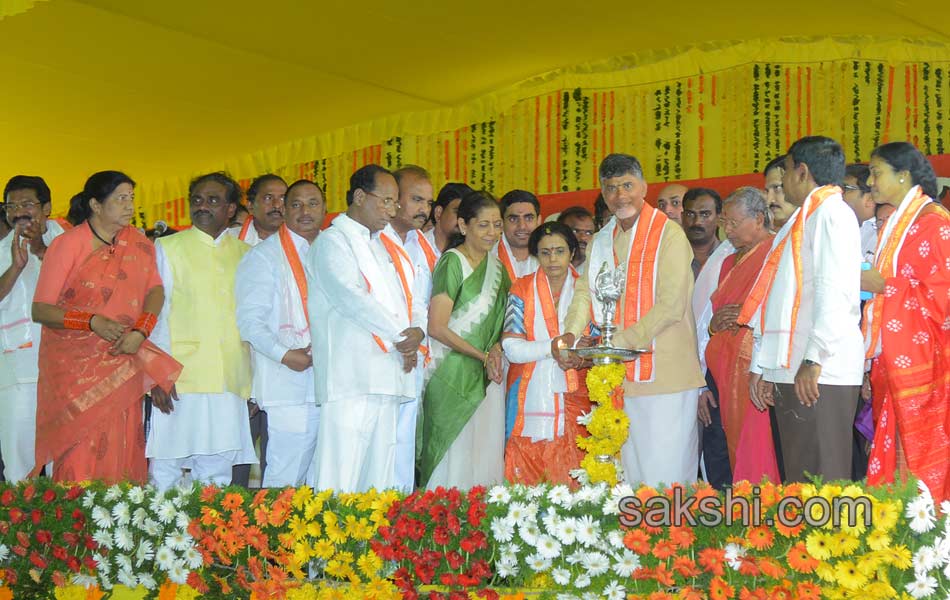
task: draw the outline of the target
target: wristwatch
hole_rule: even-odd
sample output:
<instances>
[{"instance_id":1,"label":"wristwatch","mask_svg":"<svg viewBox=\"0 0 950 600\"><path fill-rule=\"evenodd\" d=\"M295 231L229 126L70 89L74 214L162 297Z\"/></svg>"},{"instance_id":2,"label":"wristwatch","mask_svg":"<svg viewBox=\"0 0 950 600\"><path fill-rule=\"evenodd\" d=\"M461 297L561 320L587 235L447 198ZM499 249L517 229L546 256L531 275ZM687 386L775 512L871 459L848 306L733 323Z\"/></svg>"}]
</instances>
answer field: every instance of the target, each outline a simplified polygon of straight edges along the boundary
<instances>
[{"instance_id":1,"label":"wristwatch","mask_svg":"<svg viewBox=\"0 0 950 600\"><path fill-rule=\"evenodd\" d=\"M803 365L810 366L821 366L820 364L812 360L808 359L804 359L802 362Z\"/></svg>"}]
</instances>

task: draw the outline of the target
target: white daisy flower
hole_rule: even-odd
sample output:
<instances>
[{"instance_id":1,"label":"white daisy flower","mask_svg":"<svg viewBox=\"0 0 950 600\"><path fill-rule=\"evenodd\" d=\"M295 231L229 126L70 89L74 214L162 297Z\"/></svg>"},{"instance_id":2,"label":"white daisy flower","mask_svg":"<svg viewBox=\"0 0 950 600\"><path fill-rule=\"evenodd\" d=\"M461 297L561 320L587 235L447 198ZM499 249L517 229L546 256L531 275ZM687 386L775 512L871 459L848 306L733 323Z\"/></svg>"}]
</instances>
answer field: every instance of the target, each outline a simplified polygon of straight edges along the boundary
<instances>
[{"instance_id":1,"label":"white daisy flower","mask_svg":"<svg viewBox=\"0 0 950 600\"><path fill-rule=\"evenodd\" d=\"M145 492L142 487L134 486L130 488L127 494L127 498L132 505L139 505L143 503L146 496Z\"/></svg>"},{"instance_id":2,"label":"white daisy flower","mask_svg":"<svg viewBox=\"0 0 950 600\"><path fill-rule=\"evenodd\" d=\"M112 580L100 574L99 579L98 586L104 590L110 590L115 586Z\"/></svg>"},{"instance_id":3,"label":"white daisy flower","mask_svg":"<svg viewBox=\"0 0 950 600\"><path fill-rule=\"evenodd\" d=\"M577 550L564 558L568 564L575 565L581 563L586 558L586 553L582 550Z\"/></svg>"},{"instance_id":4,"label":"white daisy flower","mask_svg":"<svg viewBox=\"0 0 950 600\"><path fill-rule=\"evenodd\" d=\"M120 526L127 526L131 520L131 511L129 505L125 502L119 502L112 507L112 515L116 523Z\"/></svg>"},{"instance_id":5,"label":"white daisy flower","mask_svg":"<svg viewBox=\"0 0 950 600\"><path fill-rule=\"evenodd\" d=\"M102 529L107 529L113 527L113 521L111 513L105 508L98 505L92 508L91 515L93 520L97 526Z\"/></svg>"},{"instance_id":6,"label":"white daisy flower","mask_svg":"<svg viewBox=\"0 0 950 600\"><path fill-rule=\"evenodd\" d=\"M200 552L194 547L188 547L183 554L183 560L188 568L194 570L199 568L203 563L203 558Z\"/></svg>"},{"instance_id":7,"label":"white daisy flower","mask_svg":"<svg viewBox=\"0 0 950 600\"><path fill-rule=\"evenodd\" d=\"M169 500L165 500L160 506L157 512L157 516L160 522L164 524L168 524L175 520L178 511L174 504Z\"/></svg>"},{"instance_id":8,"label":"white daisy flower","mask_svg":"<svg viewBox=\"0 0 950 600\"><path fill-rule=\"evenodd\" d=\"M151 541L147 540L141 540L135 554L137 567L141 567L144 562L151 560L154 556L154 547Z\"/></svg>"},{"instance_id":9,"label":"white daisy flower","mask_svg":"<svg viewBox=\"0 0 950 600\"><path fill-rule=\"evenodd\" d=\"M577 525L576 520L572 517L562 518L557 528L553 530L554 535L562 544L569 545L575 542L577 531Z\"/></svg>"},{"instance_id":10,"label":"white daisy flower","mask_svg":"<svg viewBox=\"0 0 950 600\"><path fill-rule=\"evenodd\" d=\"M625 547L624 544L624 533L619 530L612 530L607 535L607 539L609 546L615 549L621 550Z\"/></svg>"},{"instance_id":11,"label":"white daisy flower","mask_svg":"<svg viewBox=\"0 0 950 600\"><path fill-rule=\"evenodd\" d=\"M538 552L527 557L526 560L527 565L535 572L543 572L549 570L551 567L551 562L550 558L543 556Z\"/></svg>"},{"instance_id":12,"label":"white daisy flower","mask_svg":"<svg viewBox=\"0 0 950 600\"><path fill-rule=\"evenodd\" d=\"M132 572L122 569L116 574L116 579L119 584L124 585L130 588L136 588L138 583L136 576Z\"/></svg>"},{"instance_id":13,"label":"white daisy flower","mask_svg":"<svg viewBox=\"0 0 950 600\"><path fill-rule=\"evenodd\" d=\"M950 563L950 536L946 536L944 537L939 537L934 541L934 545L938 558L939 565L942 565Z\"/></svg>"},{"instance_id":14,"label":"white daisy flower","mask_svg":"<svg viewBox=\"0 0 950 600\"><path fill-rule=\"evenodd\" d=\"M531 521L522 524L519 529L520 537L528 544L534 546L538 540L541 533L537 523L533 521Z\"/></svg>"},{"instance_id":15,"label":"white daisy flower","mask_svg":"<svg viewBox=\"0 0 950 600\"><path fill-rule=\"evenodd\" d=\"M176 531L165 537L165 544L171 548L178 551L182 551L191 546L192 540L190 535L181 531Z\"/></svg>"},{"instance_id":16,"label":"white daisy flower","mask_svg":"<svg viewBox=\"0 0 950 600\"><path fill-rule=\"evenodd\" d=\"M586 573L583 573L574 580L574 587L581 589L585 588L589 586L591 582L590 576Z\"/></svg>"},{"instance_id":17,"label":"white daisy flower","mask_svg":"<svg viewBox=\"0 0 950 600\"><path fill-rule=\"evenodd\" d=\"M72 581L73 585L89 588L97 584L98 581L96 577L88 575L82 574L77 574L73 576Z\"/></svg>"},{"instance_id":18,"label":"white daisy flower","mask_svg":"<svg viewBox=\"0 0 950 600\"><path fill-rule=\"evenodd\" d=\"M120 554L115 556L114 560L116 565L119 570L123 570L131 572L133 571L132 562L130 556L124 554Z\"/></svg>"},{"instance_id":19,"label":"white daisy flower","mask_svg":"<svg viewBox=\"0 0 950 600\"><path fill-rule=\"evenodd\" d=\"M97 561L97 572L101 575L107 576L111 573L112 569L112 564L107 557L100 557L96 559Z\"/></svg>"},{"instance_id":20,"label":"white daisy flower","mask_svg":"<svg viewBox=\"0 0 950 600\"><path fill-rule=\"evenodd\" d=\"M496 561L495 566L497 575L503 578L508 578L517 576L519 571L517 560L513 561L503 561Z\"/></svg>"},{"instance_id":21,"label":"white daisy flower","mask_svg":"<svg viewBox=\"0 0 950 600\"><path fill-rule=\"evenodd\" d=\"M921 478L917 483L919 493L921 497L929 499L932 503L933 500L932 495L928 487L925 482Z\"/></svg>"},{"instance_id":22,"label":"white daisy flower","mask_svg":"<svg viewBox=\"0 0 950 600\"><path fill-rule=\"evenodd\" d=\"M509 542L513 539L515 532L515 524L513 520L508 517L497 517L492 520L491 527L492 535L495 540L501 542Z\"/></svg>"},{"instance_id":23,"label":"white daisy flower","mask_svg":"<svg viewBox=\"0 0 950 600\"><path fill-rule=\"evenodd\" d=\"M82 499L82 506L87 509L92 508L95 503L96 497L96 493L91 490L84 492Z\"/></svg>"},{"instance_id":24,"label":"white daisy flower","mask_svg":"<svg viewBox=\"0 0 950 600\"><path fill-rule=\"evenodd\" d=\"M565 586L569 584L571 579L571 573L566 569L559 567L552 569L551 574L552 578L557 585Z\"/></svg>"},{"instance_id":25,"label":"white daisy flower","mask_svg":"<svg viewBox=\"0 0 950 600\"><path fill-rule=\"evenodd\" d=\"M138 575L138 584L148 590L156 589L157 583L153 576L147 573L142 573Z\"/></svg>"},{"instance_id":26,"label":"white daisy flower","mask_svg":"<svg viewBox=\"0 0 950 600\"><path fill-rule=\"evenodd\" d=\"M525 497L530 500L537 499L545 495L546 491L546 486L542 485L536 485L528 488L525 494Z\"/></svg>"},{"instance_id":27,"label":"white daisy flower","mask_svg":"<svg viewBox=\"0 0 950 600\"><path fill-rule=\"evenodd\" d=\"M9 549L6 545L0 543L0 564L8 558L10 554Z\"/></svg>"},{"instance_id":28,"label":"white daisy flower","mask_svg":"<svg viewBox=\"0 0 950 600\"><path fill-rule=\"evenodd\" d=\"M522 525L527 517L527 506L520 502L512 502L509 506L507 517L517 524Z\"/></svg>"},{"instance_id":29,"label":"white daisy flower","mask_svg":"<svg viewBox=\"0 0 950 600\"><path fill-rule=\"evenodd\" d=\"M177 508L181 507L184 501L184 495L180 493L174 496L171 500L173 505Z\"/></svg>"},{"instance_id":30,"label":"white daisy flower","mask_svg":"<svg viewBox=\"0 0 950 600\"><path fill-rule=\"evenodd\" d=\"M946 516L950 516L950 500L944 500L940 505L941 513ZM950 521L948 521L948 525L950 525Z\"/></svg>"},{"instance_id":31,"label":"white daisy flower","mask_svg":"<svg viewBox=\"0 0 950 600\"><path fill-rule=\"evenodd\" d=\"M168 572L168 578L175 583L181 585L186 584L189 571L185 566L182 561L174 561L174 562L171 568Z\"/></svg>"},{"instance_id":32,"label":"white daisy flower","mask_svg":"<svg viewBox=\"0 0 950 600\"><path fill-rule=\"evenodd\" d=\"M591 412L584 413L578 416L576 420L578 424L586 426L591 422L593 415L593 411L589 411Z\"/></svg>"},{"instance_id":33,"label":"white daisy flower","mask_svg":"<svg viewBox=\"0 0 950 600\"><path fill-rule=\"evenodd\" d=\"M583 486L586 486L590 484L590 479L588 474L586 470L581 468L571 469L569 472L569 476Z\"/></svg>"},{"instance_id":34,"label":"white daisy flower","mask_svg":"<svg viewBox=\"0 0 950 600\"><path fill-rule=\"evenodd\" d=\"M108 530L97 530L93 536L93 540L101 547L107 549L112 549L114 544L112 536Z\"/></svg>"},{"instance_id":35,"label":"white daisy flower","mask_svg":"<svg viewBox=\"0 0 950 600\"><path fill-rule=\"evenodd\" d=\"M923 496L919 496L909 503L908 503L905 514L909 521L909 525L913 531L919 534L925 533L931 531L936 525L936 519L934 513L934 507L932 501Z\"/></svg>"},{"instance_id":36,"label":"white daisy flower","mask_svg":"<svg viewBox=\"0 0 950 600\"><path fill-rule=\"evenodd\" d=\"M512 543L501 546L500 560L505 560L509 562L517 562L520 551L520 546Z\"/></svg>"},{"instance_id":37,"label":"white daisy flower","mask_svg":"<svg viewBox=\"0 0 950 600\"><path fill-rule=\"evenodd\" d=\"M557 485L551 488L547 495L548 500L557 505L565 506L565 503L569 501L571 494L569 489L566 485L560 484L562 485Z\"/></svg>"},{"instance_id":38,"label":"white daisy flower","mask_svg":"<svg viewBox=\"0 0 950 600\"><path fill-rule=\"evenodd\" d=\"M135 509L132 515L131 524L138 529L142 529L145 521L148 517L148 512L145 508L140 506Z\"/></svg>"},{"instance_id":39,"label":"white daisy flower","mask_svg":"<svg viewBox=\"0 0 950 600\"><path fill-rule=\"evenodd\" d=\"M162 529L161 525L157 522L150 518L146 518L143 524L142 530L149 536L152 537L156 537L161 534Z\"/></svg>"},{"instance_id":40,"label":"white daisy flower","mask_svg":"<svg viewBox=\"0 0 950 600\"><path fill-rule=\"evenodd\" d=\"M582 564L586 571L592 576L602 575L608 571L610 567L610 563L607 557L600 553L596 552L591 552L586 554Z\"/></svg>"},{"instance_id":41,"label":"white daisy flower","mask_svg":"<svg viewBox=\"0 0 950 600\"><path fill-rule=\"evenodd\" d=\"M543 524L548 532L553 533L559 528L562 518L553 509L549 509L541 519Z\"/></svg>"},{"instance_id":42,"label":"white daisy flower","mask_svg":"<svg viewBox=\"0 0 950 600\"><path fill-rule=\"evenodd\" d=\"M732 569L738 570L741 565L741 558L746 555L746 549L734 543L730 543L725 546L725 559Z\"/></svg>"},{"instance_id":43,"label":"white daisy flower","mask_svg":"<svg viewBox=\"0 0 950 600\"><path fill-rule=\"evenodd\" d=\"M167 571L171 569L176 559L174 552L168 547L163 545L156 550L154 558L157 566L162 570Z\"/></svg>"},{"instance_id":44,"label":"white daisy flower","mask_svg":"<svg viewBox=\"0 0 950 600\"><path fill-rule=\"evenodd\" d=\"M932 595L937 590L937 582L935 578L931 576L926 576L921 578L919 577L905 586L906 591L913 597L917 599L928 597Z\"/></svg>"},{"instance_id":45,"label":"white daisy flower","mask_svg":"<svg viewBox=\"0 0 950 600\"><path fill-rule=\"evenodd\" d=\"M608 600L624 600L626 597L626 590L616 581L611 581L609 585L603 590L604 597Z\"/></svg>"},{"instance_id":46,"label":"white daisy flower","mask_svg":"<svg viewBox=\"0 0 950 600\"><path fill-rule=\"evenodd\" d=\"M585 515L577 518L577 531L576 538L579 543L586 545L594 545L598 540L600 533L600 526L591 515Z\"/></svg>"},{"instance_id":47,"label":"white daisy flower","mask_svg":"<svg viewBox=\"0 0 950 600\"><path fill-rule=\"evenodd\" d=\"M130 531L124 527L118 527L114 533L114 537L115 547L124 551L131 551L134 546L134 540Z\"/></svg>"},{"instance_id":48,"label":"white daisy flower","mask_svg":"<svg viewBox=\"0 0 950 600\"><path fill-rule=\"evenodd\" d=\"M544 533L543 535L539 536L535 545L539 554L546 558L557 558L561 552L561 544L553 537Z\"/></svg>"},{"instance_id":49,"label":"white daisy flower","mask_svg":"<svg viewBox=\"0 0 950 600\"><path fill-rule=\"evenodd\" d=\"M914 555L912 561L915 572L918 576L925 574L939 565L939 558L935 548L928 546L921 546Z\"/></svg>"},{"instance_id":50,"label":"white daisy flower","mask_svg":"<svg viewBox=\"0 0 950 600\"><path fill-rule=\"evenodd\" d=\"M626 578L631 576L641 565L640 559L638 555L629 550L624 550L620 555L615 557L616 561L612 568L613 572L620 577Z\"/></svg>"},{"instance_id":51,"label":"white daisy flower","mask_svg":"<svg viewBox=\"0 0 950 600\"><path fill-rule=\"evenodd\" d=\"M496 485L488 492L487 502L490 504L499 504L508 503L511 498L510 494L505 486Z\"/></svg>"},{"instance_id":52,"label":"white daisy flower","mask_svg":"<svg viewBox=\"0 0 950 600\"><path fill-rule=\"evenodd\" d=\"M947 564L944 568L943 572L944 576L946 579L950 579L950 563L947 563Z\"/></svg>"},{"instance_id":53,"label":"white daisy flower","mask_svg":"<svg viewBox=\"0 0 950 600\"><path fill-rule=\"evenodd\" d=\"M115 484L108 488L104 495L104 500L111 503L116 501L122 497L122 490L119 485Z\"/></svg>"}]
</instances>

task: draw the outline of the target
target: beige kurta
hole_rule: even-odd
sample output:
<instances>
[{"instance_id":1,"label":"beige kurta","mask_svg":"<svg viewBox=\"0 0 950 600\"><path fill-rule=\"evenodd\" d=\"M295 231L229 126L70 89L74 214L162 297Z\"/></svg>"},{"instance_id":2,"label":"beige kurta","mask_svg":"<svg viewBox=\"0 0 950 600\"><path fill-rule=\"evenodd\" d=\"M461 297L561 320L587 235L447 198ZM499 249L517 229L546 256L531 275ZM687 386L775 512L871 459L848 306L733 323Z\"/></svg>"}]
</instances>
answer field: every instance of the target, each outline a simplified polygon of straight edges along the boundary
<instances>
[{"instance_id":1,"label":"beige kurta","mask_svg":"<svg viewBox=\"0 0 950 600\"><path fill-rule=\"evenodd\" d=\"M624 395L630 397L675 393L705 386L697 352L697 337L691 308L694 280L691 265L693 254L685 234L679 225L671 221L666 223L661 241L656 276L655 302L653 307L640 321L625 329L618 330L613 339L614 346L630 348L648 348L655 338L655 380L649 383L636 383L624 379ZM591 303L588 277L584 276L577 279L573 300L566 319L566 330L579 337L591 319ZM617 256L626 257L633 229L622 231L618 225L614 248ZM623 324L626 292L619 302L618 311ZM588 269L585 262L584 273Z\"/></svg>"}]
</instances>

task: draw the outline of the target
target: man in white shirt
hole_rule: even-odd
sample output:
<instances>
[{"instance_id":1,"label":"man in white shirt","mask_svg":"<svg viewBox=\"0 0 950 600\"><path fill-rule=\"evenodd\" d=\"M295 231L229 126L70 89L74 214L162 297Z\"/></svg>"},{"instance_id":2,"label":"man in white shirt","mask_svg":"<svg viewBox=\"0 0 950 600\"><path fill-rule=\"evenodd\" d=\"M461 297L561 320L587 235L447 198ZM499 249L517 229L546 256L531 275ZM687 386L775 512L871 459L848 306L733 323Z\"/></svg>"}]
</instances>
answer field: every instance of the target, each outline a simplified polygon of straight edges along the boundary
<instances>
[{"instance_id":1,"label":"man in white shirt","mask_svg":"<svg viewBox=\"0 0 950 600\"><path fill-rule=\"evenodd\" d=\"M523 190L511 190L500 199L503 222L503 235L492 251L505 267L512 282L521 277L535 273L539 264L536 258L530 255L528 243L531 234L539 224L540 204L536 196L530 192Z\"/></svg>"},{"instance_id":2,"label":"man in white shirt","mask_svg":"<svg viewBox=\"0 0 950 600\"><path fill-rule=\"evenodd\" d=\"M246 254L237 269L235 287L238 326L242 339L251 345L253 374L252 393L261 411L266 413L268 440L267 467L263 476L262 487L298 486L306 482L316 445L319 415L314 396L310 332L306 309L308 293L303 261L320 230L326 211L323 193L317 185L307 180L299 180L287 188L284 224L277 231Z\"/></svg>"},{"instance_id":3,"label":"man in white shirt","mask_svg":"<svg viewBox=\"0 0 950 600\"><path fill-rule=\"evenodd\" d=\"M425 236L437 252L439 256L445 250L453 235L457 235L459 231L457 213L462 197L473 190L467 184L451 182L444 185L437 196L433 205L431 218L434 223L434 227L425 233Z\"/></svg>"},{"instance_id":4,"label":"man in white shirt","mask_svg":"<svg viewBox=\"0 0 950 600\"><path fill-rule=\"evenodd\" d=\"M35 466L36 397L41 326L31 320L32 301L45 251L54 238L65 231L60 224L47 218L51 209L50 189L41 177L17 175L6 184L3 194L5 216L12 228L0 241L0 358L0 449L4 453L3 474L5 480L15 483L25 478Z\"/></svg>"},{"instance_id":5,"label":"man in white shirt","mask_svg":"<svg viewBox=\"0 0 950 600\"><path fill-rule=\"evenodd\" d=\"M582 206L574 206L566 209L557 216L557 221L571 228L578 242L578 246L571 264L580 274L584 274L583 270L586 263L587 249L596 231L594 216L588 209Z\"/></svg>"},{"instance_id":6,"label":"man in white shirt","mask_svg":"<svg viewBox=\"0 0 950 600\"><path fill-rule=\"evenodd\" d=\"M394 263L408 259L412 272L404 270L403 276L412 279L412 325L426 331L431 287L431 275L439 256L421 230L433 205L433 189L428 172L423 168L413 165L407 165L393 172L399 191L399 198L395 216L379 236L387 238L384 246ZM417 396L413 401L400 404L396 454L396 467L397 487L409 494L414 489L415 477L415 443L418 409L423 389L425 364L423 360L415 368Z\"/></svg>"},{"instance_id":7,"label":"man in white shirt","mask_svg":"<svg viewBox=\"0 0 950 600\"><path fill-rule=\"evenodd\" d=\"M192 480L224 486L232 482L232 466L256 461L250 430L247 401L251 390L249 350L241 340L237 325L234 283L237 265L251 247L225 232L242 195L238 183L224 173L212 173L195 178L189 186L190 215L194 227L156 241L156 261L165 291L165 303L151 337L154 343L183 364L183 370L169 395L159 390L152 393L153 411L146 446L150 480L160 490L167 490L182 478L184 469L190 469Z\"/></svg>"},{"instance_id":8,"label":"man in white shirt","mask_svg":"<svg viewBox=\"0 0 950 600\"><path fill-rule=\"evenodd\" d=\"M373 163L356 171L351 177L347 212L336 217L331 226L318 237L307 257L306 266L309 288L308 309L312 330L315 397L321 411L314 475L315 488L354 493L397 486L395 462L400 405L417 399L417 380L413 371L419 363L419 349L425 337L423 331L412 324L411 295L406 266L394 262L378 234L389 224L395 212L400 192L392 173Z\"/></svg>"},{"instance_id":9,"label":"man in white shirt","mask_svg":"<svg viewBox=\"0 0 950 600\"><path fill-rule=\"evenodd\" d=\"M787 481L804 481L807 474L822 476L825 480L848 479L851 475L853 426L864 365L863 339L859 328L860 252L859 231L852 210L842 201L840 183L845 177L844 153L837 141L814 135L794 142L785 158L783 186L787 201L798 207L776 236L770 253L738 321L754 327L755 344L751 364L750 390L753 403L761 410L774 405Z\"/></svg>"},{"instance_id":10,"label":"man in white shirt","mask_svg":"<svg viewBox=\"0 0 950 600\"><path fill-rule=\"evenodd\" d=\"M875 221L875 210L876 206L871 194L867 181L869 174L869 167L864 164L851 164L846 166L846 172L842 187L844 200L853 211L860 227L860 232L862 256L864 260L873 263L878 241L878 233Z\"/></svg>"}]
</instances>

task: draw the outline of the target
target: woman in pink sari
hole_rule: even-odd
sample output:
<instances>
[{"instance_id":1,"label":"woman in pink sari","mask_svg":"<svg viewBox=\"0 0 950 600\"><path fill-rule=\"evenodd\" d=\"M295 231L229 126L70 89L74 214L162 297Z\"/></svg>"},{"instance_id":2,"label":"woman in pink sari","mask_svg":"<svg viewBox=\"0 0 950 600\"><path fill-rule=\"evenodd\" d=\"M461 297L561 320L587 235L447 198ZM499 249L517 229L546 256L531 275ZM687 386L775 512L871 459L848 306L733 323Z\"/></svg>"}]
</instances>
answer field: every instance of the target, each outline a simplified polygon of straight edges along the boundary
<instances>
[{"instance_id":1,"label":"woman in pink sari","mask_svg":"<svg viewBox=\"0 0 950 600\"><path fill-rule=\"evenodd\" d=\"M754 406L749 396L749 372L753 341L752 330L747 327L739 327L736 322L739 310L754 284L771 247L772 237L770 232L772 216L764 196L757 188L745 187L738 189L724 201L721 224L736 252L725 259L720 271L718 288L711 296L713 316L709 329L710 338L705 355L708 368L718 388L720 413L727 441L734 482L746 480L758 484L764 477L774 482L780 481L771 432L769 413Z\"/></svg>"},{"instance_id":2,"label":"woman in pink sari","mask_svg":"<svg viewBox=\"0 0 950 600\"><path fill-rule=\"evenodd\" d=\"M134 182L121 172L107 171L94 174L71 203L70 218L77 226L56 238L45 254L33 303L33 320L43 325L39 356L37 403L36 465L53 461L53 479L60 481L100 479L110 482L129 480L144 483L148 477L144 452L143 396L157 385L168 391L181 371L181 365L147 340L164 300L163 286L157 271L154 246L130 222L133 214Z\"/></svg>"}]
</instances>

